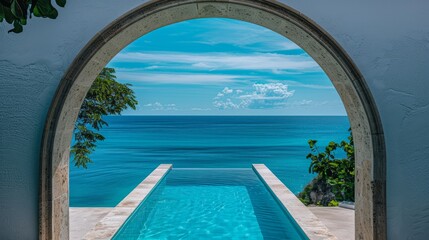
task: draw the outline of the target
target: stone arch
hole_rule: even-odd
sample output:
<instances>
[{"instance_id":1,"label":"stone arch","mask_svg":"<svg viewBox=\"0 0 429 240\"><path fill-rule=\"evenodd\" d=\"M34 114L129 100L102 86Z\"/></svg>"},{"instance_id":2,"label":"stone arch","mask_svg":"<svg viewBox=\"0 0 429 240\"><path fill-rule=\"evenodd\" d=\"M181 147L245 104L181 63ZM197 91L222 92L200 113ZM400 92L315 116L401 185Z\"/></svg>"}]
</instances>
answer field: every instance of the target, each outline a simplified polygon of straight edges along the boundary
<instances>
[{"instance_id":1,"label":"stone arch","mask_svg":"<svg viewBox=\"0 0 429 240\"><path fill-rule=\"evenodd\" d=\"M69 191L68 187L69 169L69 149L74 123L83 100L92 83L100 71L120 50L133 41L147 33L167 25L190 19L216 17L229 18L254 23L272 30L290 39L306 51L319 64L329 77L341 97L349 117L354 137L356 153L356 204L355 219L357 239L386 239L386 160L383 130L376 106L363 77L347 54L331 36L315 23L297 11L276 1L256 0L155 0L144 4L120 17L94 36L92 40L83 48L64 75L53 100L46 120L41 150L39 204L39 239L68 239L68 223Z\"/></svg>"}]
</instances>

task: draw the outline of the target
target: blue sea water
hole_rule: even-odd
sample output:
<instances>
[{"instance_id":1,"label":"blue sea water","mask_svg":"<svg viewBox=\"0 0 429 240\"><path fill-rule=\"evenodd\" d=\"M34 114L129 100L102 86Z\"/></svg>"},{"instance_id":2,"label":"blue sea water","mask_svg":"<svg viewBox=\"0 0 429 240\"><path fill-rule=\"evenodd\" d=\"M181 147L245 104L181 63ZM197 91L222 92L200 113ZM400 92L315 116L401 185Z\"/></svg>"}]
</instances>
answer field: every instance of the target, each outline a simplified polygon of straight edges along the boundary
<instances>
[{"instance_id":1,"label":"blue sea water","mask_svg":"<svg viewBox=\"0 0 429 240\"><path fill-rule=\"evenodd\" d=\"M90 156L94 163L88 165L88 169L76 168L71 161L70 168L70 207L112 207L116 205L152 171L161 163L169 163L178 168L250 168L252 163L264 163L294 193L298 193L314 176L308 173L309 160L305 158L309 151L307 140L312 139L319 140L319 146L323 147L330 141L340 141L347 138L349 125L348 118L340 116L336 117L278 116L117 116L106 118L109 125L100 132L106 137L105 141L99 143L95 152Z\"/></svg>"}]
</instances>

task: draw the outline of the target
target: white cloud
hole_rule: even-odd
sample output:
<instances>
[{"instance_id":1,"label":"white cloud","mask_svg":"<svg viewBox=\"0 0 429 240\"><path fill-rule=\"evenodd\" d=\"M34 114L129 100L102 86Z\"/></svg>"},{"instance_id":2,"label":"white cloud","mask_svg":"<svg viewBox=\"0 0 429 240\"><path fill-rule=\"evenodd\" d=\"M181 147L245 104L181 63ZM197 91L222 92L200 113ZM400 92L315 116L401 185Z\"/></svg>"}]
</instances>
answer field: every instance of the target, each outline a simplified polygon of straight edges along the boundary
<instances>
[{"instance_id":1,"label":"white cloud","mask_svg":"<svg viewBox=\"0 0 429 240\"><path fill-rule=\"evenodd\" d=\"M291 102L287 104L287 106L298 107L316 106L320 106L328 104L328 101L314 102L316 101L310 100L303 99L303 100Z\"/></svg>"},{"instance_id":2,"label":"white cloud","mask_svg":"<svg viewBox=\"0 0 429 240\"><path fill-rule=\"evenodd\" d=\"M150 66L143 69L148 70L158 69L160 67L158 66Z\"/></svg>"},{"instance_id":3,"label":"white cloud","mask_svg":"<svg viewBox=\"0 0 429 240\"><path fill-rule=\"evenodd\" d=\"M288 81L284 81L290 86L297 87L309 88L314 89L335 89L335 88L332 84L328 85L321 85L313 84L309 84L293 81L286 80Z\"/></svg>"},{"instance_id":4,"label":"white cloud","mask_svg":"<svg viewBox=\"0 0 429 240\"><path fill-rule=\"evenodd\" d=\"M209 111L212 109L210 108L191 108L192 111Z\"/></svg>"},{"instance_id":5,"label":"white cloud","mask_svg":"<svg viewBox=\"0 0 429 240\"><path fill-rule=\"evenodd\" d=\"M252 24L222 19L215 19L217 20L210 19L210 21L205 22L204 26L205 26L203 33L195 36L197 43L210 45L227 44L249 49L260 51L276 51L300 49L300 47L286 38L266 28Z\"/></svg>"},{"instance_id":6,"label":"white cloud","mask_svg":"<svg viewBox=\"0 0 429 240\"><path fill-rule=\"evenodd\" d=\"M291 106L308 106L313 104L313 101L311 100L307 100L303 99L305 100L297 101L290 103Z\"/></svg>"},{"instance_id":7,"label":"white cloud","mask_svg":"<svg viewBox=\"0 0 429 240\"><path fill-rule=\"evenodd\" d=\"M192 67L199 69L213 69L217 67L215 66L209 65L208 63L200 62L198 63L196 63L192 64Z\"/></svg>"},{"instance_id":8,"label":"white cloud","mask_svg":"<svg viewBox=\"0 0 429 240\"><path fill-rule=\"evenodd\" d=\"M127 53L119 53L113 61L118 62L137 62L151 64L156 64L157 68L176 69L187 69L192 68L208 70L260 70L269 71L275 73L280 73L284 71L315 72L320 72L322 71L318 65L311 57L302 55L290 55L270 53L237 54L215 53L198 53L172 52L151 52L145 53L129 52Z\"/></svg>"},{"instance_id":9,"label":"white cloud","mask_svg":"<svg viewBox=\"0 0 429 240\"><path fill-rule=\"evenodd\" d=\"M289 97L293 96L294 91L289 91L287 85L280 83L271 83L267 84L254 84L255 91L253 93L246 95L241 95L239 98L243 101L245 106L249 108L279 108L285 106Z\"/></svg>"},{"instance_id":10,"label":"white cloud","mask_svg":"<svg viewBox=\"0 0 429 240\"><path fill-rule=\"evenodd\" d=\"M229 94L233 93L233 90L228 88L229 87L225 87L222 92L225 94Z\"/></svg>"},{"instance_id":11,"label":"white cloud","mask_svg":"<svg viewBox=\"0 0 429 240\"><path fill-rule=\"evenodd\" d=\"M241 104L239 103L233 103L231 99L229 98L228 98L224 100L215 100L213 103L214 106L219 109L237 109L242 108Z\"/></svg>"},{"instance_id":12,"label":"white cloud","mask_svg":"<svg viewBox=\"0 0 429 240\"><path fill-rule=\"evenodd\" d=\"M213 105L217 108L222 109L233 109L248 108L252 109L275 108L281 108L286 106L288 98L292 97L295 91L289 91L287 85L280 83L270 83L266 84L254 84L253 87L254 91L246 93L242 90L234 90L226 87L222 92L217 95L214 99Z\"/></svg>"},{"instance_id":13,"label":"white cloud","mask_svg":"<svg viewBox=\"0 0 429 240\"><path fill-rule=\"evenodd\" d=\"M311 100L301 100L303 101L299 101L298 104L301 105L309 105L313 103L313 101Z\"/></svg>"},{"instance_id":14,"label":"white cloud","mask_svg":"<svg viewBox=\"0 0 429 240\"><path fill-rule=\"evenodd\" d=\"M300 49L300 47L293 42L289 41L279 41L278 43L277 41L277 46L279 46L279 49L277 50L291 50Z\"/></svg>"},{"instance_id":15,"label":"white cloud","mask_svg":"<svg viewBox=\"0 0 429 240\"><path fill-rule=\"evenodd\" d=\"M156 103L151 103L143 105L143 107L149 108L150 110L161 111L173 111L178 110L176 104L163 104L159 102L154 102Z\"/></svg>"},{"instance_id":16,"label":"white cloud","mask_svg":"<svg viewBox=\"0 0 429 240\"><path fill-rule=\"evenodd\" d=\"M116 76L123 81L140 82L148 83L165 84L222 84L229 83L234 81L246 79L246 80L254 78L253 76L238 75L216 74L203 74L181 73L149 73L137 71L127 70L117 70Z\"/></svg>"}]
</instances>

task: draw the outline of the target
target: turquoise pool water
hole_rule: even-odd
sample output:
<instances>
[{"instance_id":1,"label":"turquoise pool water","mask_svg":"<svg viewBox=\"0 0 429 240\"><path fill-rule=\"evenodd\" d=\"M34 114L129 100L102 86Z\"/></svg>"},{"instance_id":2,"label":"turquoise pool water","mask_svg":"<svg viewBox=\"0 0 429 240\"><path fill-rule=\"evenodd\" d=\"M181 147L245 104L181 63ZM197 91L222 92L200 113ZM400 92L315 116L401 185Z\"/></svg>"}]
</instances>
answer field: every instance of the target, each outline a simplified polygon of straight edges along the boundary
<instances>
[{"instance_id":1,"label":"turquoise pool water","mask_svg":"<svg viewBox=\"0 0 429 240\"><path fill-rule=\"evenodd\" d=\"M306 239L300 229L278 204L271 194L252 169L179 169L172 169L151 194L134 212L113 238L122 240L135 239L295 239Z\"/></svg>"}]
</instances>

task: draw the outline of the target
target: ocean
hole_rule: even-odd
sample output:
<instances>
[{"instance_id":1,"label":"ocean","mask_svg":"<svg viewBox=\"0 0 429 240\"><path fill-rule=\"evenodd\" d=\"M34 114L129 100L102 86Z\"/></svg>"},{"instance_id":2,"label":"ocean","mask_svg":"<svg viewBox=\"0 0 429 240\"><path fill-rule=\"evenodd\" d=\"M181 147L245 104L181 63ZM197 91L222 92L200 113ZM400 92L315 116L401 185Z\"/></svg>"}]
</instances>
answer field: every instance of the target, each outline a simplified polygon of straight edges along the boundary
<instances>
[{"instance_id":1,"label":"ocean","mask_svg":"<svg viewBox=\"0 0 429 240\"><path fill-rule=\"evenodd\" d=\"M311 160L305 159L309 151L307 140L312 139L318 140L319 147L323 150L325 145L331 141L339 141L347 139L348 135L349 122L347 116L113 116L105 118L110 125L102 129L101 133L107 138L99 143L95 151L91 156L93 163L89 164L87 169L79 168L70 163L70 207L114 207L154 169L161 163L170 163L177 168L251 168L251 163L264 163L293 193L299 193L303 188L314 176L307 171ZM345 156L339 150L337 156Z\"/></svg>"}]
</instances>

